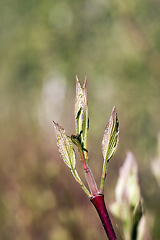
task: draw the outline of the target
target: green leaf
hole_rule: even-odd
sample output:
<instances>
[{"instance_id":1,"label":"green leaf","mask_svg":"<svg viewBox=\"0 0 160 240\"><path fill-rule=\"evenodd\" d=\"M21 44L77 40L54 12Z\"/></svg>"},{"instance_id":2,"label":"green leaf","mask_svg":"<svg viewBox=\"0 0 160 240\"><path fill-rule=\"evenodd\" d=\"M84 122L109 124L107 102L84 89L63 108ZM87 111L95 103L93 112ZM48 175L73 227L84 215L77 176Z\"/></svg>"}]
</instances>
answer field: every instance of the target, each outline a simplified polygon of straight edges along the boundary
<instances>
[{"instance_id":1,"label":"green leaf","mask_svg":"<svg viewBox=\"0 0 160 240\"><path fill-rule=\"evenodd\" d=\"M66 135L65 130L57 123L56 123L53 121L54 126L57 138L57 143L59 150L60 153L63 160L70 169L72 174L77 182L78 182L84 191L89 197L90 199L91 195L90 192L88 190L85 186L83 182L81 180L75 168L76 164L76 162L75 153L72 145L72 141L70 137ZM73 143L75 138L75 145L76 143L76 139L77 141L79 140L75 137L73 137Z\"/></svg>"},{"instance_id":2,"label":"green leaf","mask_svg":"<svg viewBox=\"0 0 160 240\"><path fill-rule=\"evenodd\" d=\"M104 159L104 161L109 161L112 156L113 156L117 148L118 143L119 139L119 124L117 116L116 107L113 107L111 114L111 116L107 125L103 136L102 145L102 151Z\"/></svg>"},{"instance_id":3,"label":"green leaf","mask_svg":"<svg viewBox=\"0 0 160 240\"><path fill-rule=\"evenodd\" d=\"M76 77L76 89L75 106L75 118L76 134L80 134L80 133L83 129L82 135L83 141L87 138L88 126L88 111L87 94L87 78L85 78L83 86L83 88L82 89L77 76Z\"/></svg>"},{"instance_id":4,"label":"green leaf","mask_svg":"<svg viewBox=\"0 0 160 240\"><path fill-rule=\"evenodd\" d=\"M101 182L100 189L100 193L103 193L104 187L104 183L106 176L107 171L108 163L110 159L116 151L119 139L119 125L117 116L116 107L113 107L111 114L111 116L107 125L103 136L102 145L102 151L104 159L103 167L102 172Z\"/></svg>"},{"instance_id":5,"label":"green leaf","mask_svg":"<svg viewBox=\"0 0 160 240\"><path fill-rule=\"evenodd\" d=\"M78 77L76 75L76 89L75 104L75 122L76 134L79 134L81 132L82 128L82 93L83 95L82 90L81 85L80 85Z\"/></svg>"},{"instance_id":6,"label":"green leaf","mask_svg":"<svg viewBox=\"0 0 160 240\"><path fill-rule=\"evenodd\" d=\"M73 147L72 142L69 136L67 136L64 129L57 123L56 123L53 121L54 126L57 138L57 143L59 150L60 153L63 160L69 168L73 171L74 171L76 165L76 161L75 154Z\"/></svg>"},{"instance_id":7,"label":"green leaf","mask_svg":"<svg viewBox=\"0 0 160 240\"><path fill-rule=\"evenodd\" d=\"M84 145L84 148L87 149L87 145L88 129L89 120L88 113L88 109L87 94L87 78L85 78L82 91L82 141Z\"/></svg>"},{"instance_id":8,"label":"green leaf","mask_svg":"<svg viewBox=\"0 0 160 240\"><path fill-rule=\"evenodd\" d=\"M82 89L77 76L76 77L76 89L75 106L75 123L76 133L77 135L81 133L80 140L83 146L84 147L82 148L87 150L87 145L88 129L89 122L88 117L88 110L87 93L87 78L85 78L83 86L83 88ZM86 160L87 162L88 160L88 156L87 151L84 153Z\"/></svg>"}]
</instances>

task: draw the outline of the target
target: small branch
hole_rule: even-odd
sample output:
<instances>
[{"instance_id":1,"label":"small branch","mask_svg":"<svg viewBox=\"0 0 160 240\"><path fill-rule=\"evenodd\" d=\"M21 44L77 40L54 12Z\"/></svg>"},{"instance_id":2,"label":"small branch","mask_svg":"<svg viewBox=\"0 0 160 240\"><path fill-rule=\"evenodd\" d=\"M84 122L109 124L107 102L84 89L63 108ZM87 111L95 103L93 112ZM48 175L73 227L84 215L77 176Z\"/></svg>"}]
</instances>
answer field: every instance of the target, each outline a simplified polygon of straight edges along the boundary
<instances>
[{"instance_id":1,"label":"small branch","mask_svg":"<svg viewBox=\"0 0 160 240\"><path fill-rule=\"evenodd\" d=\"M97 196L99 193L95 180L93 176L92 172L87 163L88 162L88 158L87 161L86 161L85 157L84 152L86 152L86 150L84 150L81 144L81 141L80 136L81 134L83 132L79 132L81 133L79 134L77 135L71 135L71 139L74 144L78 147L78 151L79 151L81 161L82 161L85 174L86 179L92 196Z\"/></svg>"},{"instance_id":2,"label":"small branch","mask_svg":"<svg viewBox=\"0 0 160 240\"><path fill-rule=\"evenodd\" d=\"M101 220L102 224L109 239L110 240L117 240L117 238L114 231L109 215L107 211L106 206L104 200L104 195L99 194L99 195L96 196L91 198L90 200L93 204L97 211Z\"/></svg>"},{"instance_id":3,"label":"small branch","mask_svg":"<svg viewBox=\"0 0 160 240\"><path fill-rule=\"evenodd\" d=\"M85 175L88 185L92 195L95 196L97 196L99 193L96 183L91 170L88 165L85 159L83 151L81 147L81 144L79 149L80 155L80 157L83 164Z\"/></svg>"},{"instance_id":4,"label":"small branch","mask_svg":"<svg viewBox=\"0 0 160 240\"><path fill-rule=\"evenodd\" d=\"M98 196L99 192L94 178L91 170L88 166L86 167L88 168L84 169L85 173L85 175L89 188L91 193L93 197L96 196Z\"/></svg>"}]
</instances>

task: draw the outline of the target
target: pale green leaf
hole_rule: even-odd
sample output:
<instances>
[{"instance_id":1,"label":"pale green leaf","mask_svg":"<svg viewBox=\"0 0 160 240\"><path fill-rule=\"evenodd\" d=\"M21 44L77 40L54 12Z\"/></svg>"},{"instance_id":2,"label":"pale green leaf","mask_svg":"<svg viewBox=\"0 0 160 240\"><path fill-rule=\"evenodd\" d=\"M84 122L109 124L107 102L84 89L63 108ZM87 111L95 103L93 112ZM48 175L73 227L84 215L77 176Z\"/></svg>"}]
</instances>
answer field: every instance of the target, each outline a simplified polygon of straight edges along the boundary
<instances>
[{"instance_id":1,"label":"pale green leaf","mask_svg":"<svg viewBox=\"0 0 160 240\"><path fill-rule=\"evenodd\" d=\"M82 89L80 84L79 81L78 77L76 75L76 89L75 104L75 122L76 134L79 134L82 129L82 94L83 96L82 92Z\"/></svg>"},{"instance_id":2,"label":"pale green leaf","mask_svg":"<svg viewBox=\"0 0 160 240\"><path fill-rule=\"evenodd\" d=\"M83 143L83 147L86 149L87 149L87 145L88 127L88 110L87 93L87 78L85 78L83 86L83 88L82 89L77 76L76 77L76 89L75 106L75 122L76 134L80 134L82 131L81 138L81 142ZM87 159L87 155L85 152L86 157Z\"/></svg>"},{"instance_id":3,"label":"pale green leaf","mask_svg":"<svg viewBox=\"0 0 160 240\"><path fill-rule=\"evenodd\" d=\"M60 153L63 160L70 169L72 174L77 182L78 182L86 194L90 197L91 197L91 195L87 188L86 188L84 184L81 180L75 168L76 164L76 162L75 153L72 145L72 141L69 136L67 136L64 129L57 123L56 123L53 121L54 126L57 138L57 143L59 150Z\"/></svg>"},{"instance_id":4,"label":"pale green leaf","mask_svg":"<svg viewBox=\"0 0 160 240\"><path fill-rule=\"evenodd\" d=\"M84 144L84 148L87 149L87 145L88 129L88 109L87 94L87 78L85 78L83 87L82 92L82 131L83 129L82 136L82 140Z\"/></svg>"},{"instance_id":5,"label":"pale green leaf","mask_svg":"<svg viewBox=\"0 0 160 240\"><path fill-rule=\"evenodd\" d=\"M119 125L117 116L116 107L113 107L111 114L111 116L107 125L103 136L102 145L102 151L104 159L104 161L109 161L109 160L113 155L115 152L116 151L119 139Z\"/></svg>"},{"instance_id":6,"label":"pale green leaf","mask_svg":"<svg viewBox=\"0 0 160 240\"><path fill-rule=\"evenodd\" d=\"M102 151L104 159L103 167L102 172L101 182L100 189L100 193L103 193L104 188L104 184L106 176L108 163L110 159L116 151L119 139L119 125L117 116L116 107L113 107L111 114L111 116L107 125L103 136L102 145Z\"/></svg>"},{"instance_id":7,"label":"pale green leaf","mask_svg":"<svg viewBox=\"0 0 160 240\"><path fill-rule=\"evenodd\" d=\"M63 160L69 168L73 171L75 169L76 163L75 153L73 147L72 142L69 136L67 136L64 129L57 123L53 122L56 134L57 139L57 143L59 150L60 153Z\"/></svg>"}]
</instances>

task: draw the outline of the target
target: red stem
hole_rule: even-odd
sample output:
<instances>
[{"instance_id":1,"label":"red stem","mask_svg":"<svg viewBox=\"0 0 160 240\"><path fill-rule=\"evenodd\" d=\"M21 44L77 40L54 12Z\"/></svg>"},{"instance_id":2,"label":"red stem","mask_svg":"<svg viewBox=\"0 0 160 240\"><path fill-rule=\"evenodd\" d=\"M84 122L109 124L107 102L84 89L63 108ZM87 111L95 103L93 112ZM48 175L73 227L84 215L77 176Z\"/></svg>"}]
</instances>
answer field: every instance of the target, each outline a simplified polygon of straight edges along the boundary
<instances>
[{"instance_id":1,"label":"red stem","mask_svg":"<svg viewBox=\"0 0 160 240\"><path fill-rule=\"evenodd\" d=\"M104 195L99 194L99 195L96 196L91 198L90 201L92 202L96 209L98 213L101 220L103 226L109 239L110 240L117 240L112 224L110 218L108 214L104 200Z\"/></svg>"}]
</instances>

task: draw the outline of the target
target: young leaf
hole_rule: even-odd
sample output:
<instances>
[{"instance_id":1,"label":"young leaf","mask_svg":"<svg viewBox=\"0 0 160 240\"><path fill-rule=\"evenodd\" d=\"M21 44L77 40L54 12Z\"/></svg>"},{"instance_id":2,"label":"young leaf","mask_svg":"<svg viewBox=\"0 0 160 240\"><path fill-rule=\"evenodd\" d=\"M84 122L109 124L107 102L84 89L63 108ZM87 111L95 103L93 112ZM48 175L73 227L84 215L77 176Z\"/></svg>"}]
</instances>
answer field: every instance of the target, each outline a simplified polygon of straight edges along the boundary
<instances>
[{"instance_id":1,"label":"young leaf","mask_svg":"<svg viewBox=\"0 0 160 240\"><path fill-rule=\"evenodd\" d=\"M76 134L79 134L82 129L82 89L80 84L79 81L78 77L76 75L76 89L75 104L75 122Z\"/></svg>"},{"instance_id":2,"label":"young leaf","mask_svg":"<svg viewBox=\"0 0 160 240\"><path fill-rule=\"evenodd\" d=\"M76 133L77 135L81 133L82 132L81 136L80 137L81 143L83 144L83 148L87 150L87 145L88 127L88 110L87 93L87 78L85 78L83 86L83 88L82 89L77 76L76 77L76 89L75 106L75 121ZM88 161L88 156L87 151L83 154L85 155L86 161Z\"/></svg>"},{"instance_id":3,"label":"young leaf","mask_svg":"<svg viewBox=\"0 0 160 240\"><path fill-rule=\"evenodd\" d=\"M54 126L57 138L57 146L58 144L59 151L63 160L70 169L72 173L72 174L76 180L80 185L86 194L90 197L91 197L91 195L87 188L86 188L84 184L81 180L75 168L76 164L76 162L75 153L72 145L72 141L69 136L67 136L64 129L57 123L56 123L53 121Z\"/></svg>"},{"instance_id":4,"label":"young leaf","mask_svg":"<svg viewBox=\"0 0 160 240\"><path fill-rule=\"evenodd\" d=\"M102 151L104 159L102 174L101 181L100 189L100 193L103 193L104 185L104 183L106 176L107 169L108 163L110 159L114 154L117 148L118 143L119 139L119 124L117 116L116 107L113 107L111 114L111 116L107 125L103 136L102 145Z\"/></svg>"},{"instance_id":5,"label":"young leaf","mask_svg":"<svg viewBox=\"0 0 160 240\"><path fill-rule=\"evenodd\" d=\"M59 150L60 153L63 160L69 168L73 171L75 169L76 163L75 153L72 144L72 142L69 136L67 136L64 129L57 123L56 123L53 121L54 126L57 138L57 143Z\"/></svg>"},{"instance_id":6,"label":"young leaf","mask_svg":"<svg viewBox=\"0 0 160 240\"><path fill-rule=\"evenodd\" d=\"M82 139L84 146L85 149L87 149L87 145L88 129L88 109L87 94L87 78L85 78L82 91Z\"/></svg>"},{"instance_id":7,"label":"young leaf","mask_svg":"<svg viewBox=\"0 0 160 240\"><path fill-rule=\"evenodd\" d=\"M111 114L111 116L105 130L102 142L102 149L104 160L105 161L109 161L111 157L112 157L115 152L116 151L119 139L119 124L117 116L116 107L113 107Z\"/></svg>"}]
</instances>

